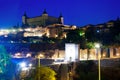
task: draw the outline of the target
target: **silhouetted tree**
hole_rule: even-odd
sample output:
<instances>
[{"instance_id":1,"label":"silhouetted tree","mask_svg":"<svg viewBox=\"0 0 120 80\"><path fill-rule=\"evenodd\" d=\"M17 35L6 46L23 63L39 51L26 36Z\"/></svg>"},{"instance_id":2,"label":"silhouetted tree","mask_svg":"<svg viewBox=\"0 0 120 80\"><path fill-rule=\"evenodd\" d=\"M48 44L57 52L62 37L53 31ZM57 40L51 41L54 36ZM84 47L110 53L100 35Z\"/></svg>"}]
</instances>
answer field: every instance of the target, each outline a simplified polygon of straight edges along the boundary
<instances>
[{"instance_id":1,"label":"silhouetted tree","mask_svg":"<svg viewBox=\"0 0 120 80\"><path fill-rule=\"evenodd\" d=\"M74 80L97 80L97 71L95 63L92 61L84 61L77 63L77 66L75 70L76 72L76 77L75 75Z\"/></svg>"}]
</instances>

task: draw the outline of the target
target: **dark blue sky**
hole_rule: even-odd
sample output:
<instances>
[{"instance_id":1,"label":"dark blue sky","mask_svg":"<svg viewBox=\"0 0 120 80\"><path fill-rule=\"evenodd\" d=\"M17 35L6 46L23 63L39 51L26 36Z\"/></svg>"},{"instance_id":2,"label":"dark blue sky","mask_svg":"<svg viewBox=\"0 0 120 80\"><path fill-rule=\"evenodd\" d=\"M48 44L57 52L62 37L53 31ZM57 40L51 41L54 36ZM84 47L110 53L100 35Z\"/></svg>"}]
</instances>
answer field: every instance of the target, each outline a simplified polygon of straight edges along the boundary
<instances>
[{"instance_id":1,"label":"dark blue sky","mask_svg":"<svg viewBox=\"0 0 120 80\"><path fill-rule=\"evenodd\" d=\"M75 25L79 26L83 26L89 24L97 24L106 22L110 20L115 19L119 16L120 16L120 0L0 0L0 27L4 28L6 27L10 27L17 24L17 23L21 23L21 18L25 11L26 11L27 15L30 17L38 16L42 14L43 10L46 9L49 15L52 16L58 17L60 13L62 13L64 17L65 24Z\"/></svg>"}]
</instances>

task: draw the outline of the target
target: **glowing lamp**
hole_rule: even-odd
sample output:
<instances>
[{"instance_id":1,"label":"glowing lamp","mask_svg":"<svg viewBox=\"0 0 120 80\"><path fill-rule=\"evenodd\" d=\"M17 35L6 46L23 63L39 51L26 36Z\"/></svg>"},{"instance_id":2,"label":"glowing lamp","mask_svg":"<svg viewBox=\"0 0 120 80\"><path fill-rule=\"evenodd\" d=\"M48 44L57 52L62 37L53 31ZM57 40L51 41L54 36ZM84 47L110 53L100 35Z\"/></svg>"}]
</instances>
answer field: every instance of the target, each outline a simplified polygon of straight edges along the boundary
<instances>
[{"instance_id":1,"label":"glowing lamp","mask_svg":"<svg viewBox=\"0 0 120 80\"><path fill-rule=\"evenodd\" d=\"M116 56L119 56L120 54L118 53L117 52Z\"/></svg>"},{"instance_id":2,"label":"glowing lamp","mask_svg":"<svg viewBox=\"0 0 120 80\"><path fill-rule=\"evenodd\" d=\"M20 67L24 68L25 66L26 68L26 64L27 63L24 62L20 63Z\"/></svg>"},{"instance_id":3,"label":"glowing lamp","mask_svg":"<svg viewBox=\"0 0 120 80\"><path fill-rule=\"evenodd\" d=\"M29 69L27 67L23 67L22 70L23 71L27 71Z\"/></svg>"},{"instance_id":4,"label":"glowing lamp","mask_svg":"<svg viewBox=\"0 0 120 80\"><path fill-rule=\"evenodd\" d=\"M32 66L31 62L28 66L31 67L32 67Z\"/></svg>"},{"instance_id":5,"label":"glowing lamp","mask_svg":"<svg viewBox=\"0 0 120 80\"><path fill-rule=\"evenodd\" d=\"M100 44L98 43L96 43L95 46L95 48L100 48Z\"/></svg>"}]
</instances>

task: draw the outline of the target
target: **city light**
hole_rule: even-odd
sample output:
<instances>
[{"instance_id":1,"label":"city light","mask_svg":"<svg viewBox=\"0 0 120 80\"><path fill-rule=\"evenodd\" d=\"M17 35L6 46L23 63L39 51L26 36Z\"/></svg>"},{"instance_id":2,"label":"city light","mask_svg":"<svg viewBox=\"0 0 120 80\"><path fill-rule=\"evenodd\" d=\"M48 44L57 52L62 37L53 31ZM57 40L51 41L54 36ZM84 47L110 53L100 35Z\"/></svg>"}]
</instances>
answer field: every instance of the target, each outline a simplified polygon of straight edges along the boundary
<instances>
[{"instance_id":1,"label":"city light","mask_svg":"<svg viewBox=\"0 0 120 80\"><path fill-rule=\"evenodd\" d=\"M21 68L23 68L27 66L25 62L22 62L19 64Z\"/></svg>"},{"instance_id":2,"label":"city light","mask_svg":"<svg viewBox=\"0 0 120 80\"><path fill-rule=\"evenodd\" d=\"M100 44L99 43L95 43L95 48L100 48Z\"/></svg>"},{"instance_id":3,"label":"city light","mask_svg":"<svg viewBox=\"0 0 120 80\"><path fill-rule=\"evenodd\" d=\"M20 70L25 71L29 70L28 69L27 67L24 67Z\"/></svg>"},{"instance_id":4,"label":"city light","mask_svg":"<svg viewBox=\"0 0 120 80\"><path fill-rule=\"evenodd\" d=\"M116 56L120 56L119 52L118 54L117 52Z\"/></svg>"},{"instance_id":5,"label":"city light","mask_svg":"<svg viewBox=\"0 0 120 80\"><path fill-rule=\"evenodd\" d=\"M31 62L28 66L31 67L32 67L32 66Z\"/></svg>"},{"instance_id":6,"label":"city light","mask_svg":"<svg viewBox=\"0 0 120 80\"><path fill-rule=\"evenodd\" d=\"M25 57L31 57L31 54L29 53L25 55L27 56Z\"/></svg>"},{"instance_id":7,"label":"city light","mask_svg":"<svg viewBox=\"0 0 120 80\"><path fill-rule=\"evenodd\" d=\"M12 56L15 58L21 58L22 57L21 53L16 53Z\"/></svg>"},{"instance_id":8,"label":"city light","mask_svg":"<svg viewBox=\"0 0 120 80\"><path fill-rule=\"evenodd\" d=\"M100 47L100 43L95 43L95 48L97 49L98 61L98 80L101 80L101 74L100 61L100 53L98 52Z\"/></svg>"}]
</instances>

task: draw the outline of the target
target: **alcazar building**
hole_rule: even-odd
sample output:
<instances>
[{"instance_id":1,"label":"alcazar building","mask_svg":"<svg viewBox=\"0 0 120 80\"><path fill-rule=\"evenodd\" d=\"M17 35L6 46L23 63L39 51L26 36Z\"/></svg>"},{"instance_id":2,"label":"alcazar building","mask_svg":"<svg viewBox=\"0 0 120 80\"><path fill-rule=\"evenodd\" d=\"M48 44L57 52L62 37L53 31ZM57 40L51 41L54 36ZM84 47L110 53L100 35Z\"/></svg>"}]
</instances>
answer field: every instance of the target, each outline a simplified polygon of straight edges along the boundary
<instances>
[{"instance_id":1,"label":"alcazar building","mask_svg":"<svg viewBox=\"0 0 120 80\"><path fill-rule=\"evenodd\" d=\"M57 37L61 38L60 37L62 38L66 36L66 33L64 31L67 29L68 30L77 28L73 26L72 27L68 25L64 25L64 19L61 13L58 17L50 16L48 14L45 9L42 14L42 15L34 17L28 17L26 13L22 16L22 28L26 30L25 31L23 35L25 36L23 37L37 36L42 37L40 36L46 35L48 37ZM57 35L62 32L62 35L60 36Z\"/></svg>"},{"instance_id":2,"label":"alcazar building","mask_svg":"<svg viewBox=\"0 0 120 80\"><path fill-rule=\"evenodd\" d=\"M64 24L64 19L61 13L59 17L57 17L49 16L47 12L46 11L45 9L42 14L42 15L34 17L28 17L26 13L22 16L22 22L23 26L47 26L53 24Z\"/></svg>"}]
</instances>

